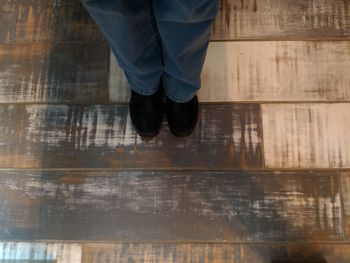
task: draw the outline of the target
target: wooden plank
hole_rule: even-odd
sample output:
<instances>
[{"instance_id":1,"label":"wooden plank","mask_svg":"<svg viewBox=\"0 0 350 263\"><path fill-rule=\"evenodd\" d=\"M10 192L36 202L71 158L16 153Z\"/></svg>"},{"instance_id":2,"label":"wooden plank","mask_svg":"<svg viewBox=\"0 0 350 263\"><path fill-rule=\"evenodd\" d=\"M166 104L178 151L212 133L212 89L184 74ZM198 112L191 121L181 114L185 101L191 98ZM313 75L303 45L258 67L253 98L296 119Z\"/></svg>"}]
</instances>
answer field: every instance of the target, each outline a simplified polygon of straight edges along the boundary
<instances>
[{"instance_id":1,"label":"wooden plank","mask_svg":"<svg viewBox=\"0 0 350 263\"><path fill-rule=\"evenodd\" d=\"M201 77L202 86L198 92L199 100L203 102L244 101L254 102L260 101L350 101L350 75L347 70L350 66L350 47L349 42L341 41L248 41L246 42L210 42ZM130 94L130 89L111 51L110 82L109 86L111 100L117 102L128 101Z\"/></svg>"},{"instance_id":2,"label":"wooden plank","mask_svg":"<svg viewBox=\"0 0 350 263\"><path fill-rule=\"evenodd\" d=\"M0 105L0 168L38 168L42 167L53 168L110 168L175 169L224 169L250 167L262 167L261 138L261 130L259 105L250 104L240 105L235 105L200 105L198 122L192 134L183 138L176 137L171 134L167 125L166 114L163 119L163 126L157 136L148 140L141 138L133 128L130 118L129 105Z\"/></svg>"},{"instance_id":3,"label":"wooden plank","mask_svg":"<svg viewBox=\"0 0 350 263\"><path fill-rule=\"evenodd\" d=\"M248 39L314 39L337 38L348 39L350 34L350 2L346 0L258 0L243 1L239 0L219 0L219 11L213 27L212 40L222 40L235 39L239 40ZM103 38L97 27L78 0L62 0L58 1L36 0L0 0L0 42L39 41L43 40L58 41L102 40Z\"/></svg>"},{"instance_id":4,"label":"wooden plank","mask_svg":"<svg viewBox=\"0 0 350 263\"><path fill-rule=\"evenodd\" d=\"M350 254L349 244L328 244L298 243L288 245L274 244L270 245L260 244L248 246L244 249L245 257L245 263L255 262L260 263L333 263L345 263L349 262Z\"/></svg>"},{"instance_id":5,"label":"wooden plank","mask_svg":"<svg viewBox=\"0 0 350 263\"><path fill-rule=\"evenodd\" d=\"M75 41L105 41L99 29L79 0L62 0L58 1L50 0L0 0L0 43L12 43L42 41L53 43Z\"/></svg>"},{"instance_id":6,"label":"wooden plank","mask_svg":"<svg viewBox=\"0 0 350 263\"><path fill-rule=\"evenodd\" d=\"M307 243L282 245L276 244L264 244L254 245L244 244L192 243L87 243L80 242L76 243L28 242L2 242L0 245L0 260L4 263L31 263L35 262L78 263L112 263L135 262L146 263L151 262L155 263L190 262L202 262L221 263L225 262L236 263L268 263L285 262L321 263L325 262L330 263L347 263L350 256L350 248L349 244L323 244Z\"/></svg>"},{"instance_id":7,"label":"wooden plank","mask_svg":"<svg viewBox=\"0 0 350 263\"><path fill-rule=\"evenodd\" d=\"M82 262L82 245L75 243L64 243L42 242L35 242L31 243L25 242L0 242L0 262L5 263L62 263L78 263Z\"/></svg>"},{"instance_id":8,"label":"wooden plank","mask_svg":"<svg viewBox=\"0 0 350 263\"><path fill-rule=\"evenodd\" d=\"M350 172L348 171L341 173L341 181L343 202L344 214L344 229L346 236L346 238L349 242L350 238Z\"/></svg>"},{"instance_id":9,"label":"wooden plank","mask_svg":"<svg viewBox=\"0 0 350 263\"><path fill-rule=\"evenodd\" d=\"M0 102L4 103L13 102L72 102L76 103L80 102L91 103L105 102L107 100L108 64L109 50L108 46L100 43L58 44L53 45L44 43L36 44L0 45Z\"/></svg>"},{"instance_id":10,"label":"wooden plank","mask_svg":"<svg viewBox=\"0 0 350 263\"><path fill-rule=\"evenodd\" d=\"M236 263L237 262L242 262L243 256L240 245L222 244L213 244L179 243L130 243L108 244L92 244L83 245L83 250L82 263L90 263L121 262L152 262L156 263L165 262L169 263L182 262L209 262L213 263L226 262Z\"/></svg>"},{"instance_id":11,"label":"wooden plank","mask_svg":"<svg viewBox=\"0 0 350 263\"><path fill-rule=\"evenodd\" d=\"M20 170L16 171L2 171L0 178L0 200L7 200L0 204L0 240L77 240L150 241L208 241L233 242L256 241L315 241L319 242L342 241L343 236L340 197L337 172L326 172L232 171L61 171L35 171Z\"/></svg>"},{"instance_id":12,"label":"wooden plank","mask_svg":"<svg viewBox=\"0 0 350 263\"><path fill-rule=\"evenodd\" d=\"M345 168L350 167L350 140L349 136L350 130L350 103L338 103L334 104L263 104L262 109L263 133L265 165L270 168L278 167L279 168Z\"/></svg>"},{"instance_id":13,"label":"wooden plank","mask_svg":"<svg viewBox=\"0 0 350 263\"><path fill-rule=\"evenodd\" d=\"M249 0L245 1L239 0L220 0L220 11L213 27L213 39L217 40L228 39L313 39L338 38L349 38L350 32L350 1L346 0Z\"/></svg>"},{"instance_id":14,"label":"wooden plank","mask_svg":"<svg viewBox=\"0 0 350 263\"><path fill-rule=\"evenodd\" d=\"M225 262L236 263L294 263L298 262L309 263L348 263L350 256L350 244L292 244L288 245L272 244L246 245L248 244L220 244L182 243L178 244L170 243L141 243L97 244L92 243L83 246L83 250L82 263L89 263L126 262L166 262L170 263L175 262L202 262L221 263Z\"/></svg>"}]
</instances>

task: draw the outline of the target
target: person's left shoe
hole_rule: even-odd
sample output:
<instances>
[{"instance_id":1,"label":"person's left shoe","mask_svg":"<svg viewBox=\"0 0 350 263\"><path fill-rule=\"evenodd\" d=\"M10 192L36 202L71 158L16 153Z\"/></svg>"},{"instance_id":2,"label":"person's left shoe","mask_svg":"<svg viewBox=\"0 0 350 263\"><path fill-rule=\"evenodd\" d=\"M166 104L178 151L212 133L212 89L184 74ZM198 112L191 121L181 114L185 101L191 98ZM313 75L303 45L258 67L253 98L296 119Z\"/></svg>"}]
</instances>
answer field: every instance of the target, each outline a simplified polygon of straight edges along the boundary
<instances>
[{"instance_id":1,"label":"person's left shoe","mask_svg":"<svg viewBox=\"0 0 350 263\"><path fill-rule=\"evenodd\" d=\"M186 136L192 133L197 122L198 114L198 99L196 94L190 101L183 103L179 103L172 100L166 96L166 110L169 128L172 134L178 137Z\"/></svg>"}]
</instances>

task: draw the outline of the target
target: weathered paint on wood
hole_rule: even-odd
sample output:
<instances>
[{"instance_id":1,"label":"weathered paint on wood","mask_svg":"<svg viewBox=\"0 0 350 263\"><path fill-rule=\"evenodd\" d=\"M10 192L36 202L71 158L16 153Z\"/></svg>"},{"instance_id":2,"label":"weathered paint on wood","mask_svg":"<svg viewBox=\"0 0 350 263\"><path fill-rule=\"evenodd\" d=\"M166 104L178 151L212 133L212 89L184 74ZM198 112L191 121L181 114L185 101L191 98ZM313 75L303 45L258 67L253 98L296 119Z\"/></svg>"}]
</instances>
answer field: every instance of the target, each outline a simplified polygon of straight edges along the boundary
<instances>
[{"instance_id":1,"label":"weathered paint on wood","mask_svg":"<svg viewBox=\"0 0 350 263\"><path fill-rule=\"evenodd\" d=\"M244 101L340 101L350 100L350 75L348 71L350 67L350 42L340 41L248 41L246 42L210 42L201 77L202 86L198 93L199 101L205 102ZM111 100L117 102L128 101L130 94L130 89L126 80L115 60L111 51L110 82L109 86Z\"/></svg>"},{"instance_id":2,"label":"weathered paint on wood","mask_svg":"<svg viewBox=\"0 0 350 263\"><path fill-rule=\"evenodd\" d=\"M121 263L126 262L155 263L196 262L200 263L204 262L217 263L256 263L289 262L336 263L348 263L350 256L350 248L349 244L326 244L300 243L283 245L273 244L264 244L254 245L244 244L172 243L87 243L80 242L78 243L17 242L1 242L0 247L0 261L6 263L32 263L37 262L54 263Z\"/></svg>"},{"instance_id":3,"label":"weathered paint on wood","mask_svg":"<svg viewBox=\"0 0 350 263\"><path fill-rule=\"evenodd\" d=\"M220 11L213 27L213 39L269 39L273 38L286 39L302 39L349 38L350 32L350 1L346 0L220 0Z\"/></svg>"},{"instance_id":4,"label":"weathered paint on wood","mask_svg":"<svg viewBox=\"0 0 350 263\"><path fill-rule=\"evenodd\" d=\"M40 43L36 44L0 45L0 102L6 103L11 102L73 102L77 103L81 102L92 103L105 102L107 99L108 67L109 49L108 45L99 43L57 44L53 45L45 43Z\"/></svg>"},{"instance_id":5,"label":"weathered paint on wood","mask_svg":"<svg viewBox=\"0 0 350 263\"><path fill-rule=\"evenodd\" d=\"M346 237L347 241L350 241L350 172L348 171L341 173L342 196L342 197L344 209L344 215L345 229Z\"/></svg>"},{"instance_id":6,"label":"weathered paint on wood","mask_svg":"<svg viewBox=\"0 0 350 263\"><path fill-rule=\"evenodd\" d=\"M333 104L262 104L262 111L263 133L265 165L269 168L346 168L350 167L350 107L350 103L337 103Z\"/></svg>"},{"instance_id":7,"label":"weathered paint on wood","mask_svg":"<svg viewBox=\"0 0 350 263\"><path fill-rule=\"evenodd\" d=\"M0 242L0 262L4 262L13 263L17 262L20 263L45 263L78 263L82 262L82 245L75 243L60 243L46 242L48 243L40 242L35 242L31 243L25 242Z\"/></svg>"},{"instance_id":8,"label":"weathered paint on wood","mask_svg":"<svg viewBox=\"0 0 350 263\"><path fill-rule=\"evenodd\" d=\"M248 246L244 246L244 254L245 260L242 262L249 263L323 263L345 263L349 262L350 256L350 248L349 244L317 244L296 242L298 243L288 245L274 244L260 244Z\"/></svg>"},{"instance_id":9,"label":"weathered paint on wood","mask_svg":"<svg viewBox=\"0 0 350 263\"><path fill-rule=\"evenodd\" d=\"M180 243L176 244L172 243L143 243L101 244L91 243L83 246L83 250L82 263L133 262L141 262L146 263L151 262L168 263L183 262L238 263L294 263L298 262L309 263L348 263L350 258L350 244L320 244L306 243L285 245L275 244L261 244L257 245L239 244L222 244Z\"/></svg>"},{"instance_id":10,"label":"weathered paint on wood","mask_svg":"<svg viewBox=\"0 0 350 263\"><path fill-rule=\"evenodd\" d=\"M0 200L7 200L0 203L0 239L33 240L44 239L65 240L172 241L243 241L315 241L319 242L342 241L343 235L338 178L336 172L277 172L258 171L254 172L212 171L71 171L64 172L51 171L2 171L0 178Z\"/></svg>"},{"instance_id":11,"label":"weathered paint on wood","mask_svg":"<svg viewBox=\"0 0 350 263\"><path fill-rule=\"evenodd\" d=\"M40 41L49 42L51 43L77 41L105 41L100 30L92 19L79 0L62 0L58 1L52 0L0 0L0 43L7 43L31 42Z\"/></svg>"},{"instance_id":12,"label":"weathered paint on wood","mask_svg":"<svg viewBox=\"0 0 350 263\"><path fill-rule=\"evenodd\" d=\"M5 168L89 168L110 168L175 169L226 169L248 167L262 167L261 132L259 105L249 104L239 105L200 105L199 115L197 124L192 134L183 138L176 137L171 134L167 125L166 115L163 116L163 126L157 136L148 140L141 138L134 129L131 122L128 105L4 105L0 106L0 167Z\"/></svg>"},{"instance_id":13,"label":"weathered paint on wood","mask_svg":"<svg viewBox=\"0 0 350 263\"><path fill-rule=\"evenodd\" d=\"M243 1L239 0L219 0L219 11L213 26L212 39L217 40L240 39L302 39L349 38L350 32L350 2L346 0L258 0ZM58 41L103 40L102 35L96 25L78 0L62 0L58 1L50 0L0 0L0 42L39 41L43 40Z\"/></svg>"},{"instance_id":14,"label":"weathered paint on wood","mask_svg":"<svg viewBox=\"0 0 350 263\"><path fill-rule=\"evenodd\" d=\"M244 262L243 254L240 245L220 244L202 244L180 243L140 243L106 244L96 244L91 244L83 245L83 250L82 263L86 263L129 262L138 262L146 263L150 262L157 263L197 262L201 262L222 263L220 262L240 263Z\"/></svg>"}]
</instances>

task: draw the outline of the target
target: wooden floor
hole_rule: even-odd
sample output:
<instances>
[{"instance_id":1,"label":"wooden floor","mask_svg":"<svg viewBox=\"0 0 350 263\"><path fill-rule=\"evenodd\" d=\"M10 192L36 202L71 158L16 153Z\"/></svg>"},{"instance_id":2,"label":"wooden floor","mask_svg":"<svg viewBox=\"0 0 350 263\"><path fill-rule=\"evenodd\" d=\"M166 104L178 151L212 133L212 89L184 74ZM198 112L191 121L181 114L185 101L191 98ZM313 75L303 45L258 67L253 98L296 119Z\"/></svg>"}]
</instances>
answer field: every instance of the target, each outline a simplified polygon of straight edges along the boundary
<instances>
[{"instance_id":1,"label":"wooden floor","mask_svg":"<svg viewBox=\"0 0 350 263\"><path fill-rule=\"evenodd\" d=\"M159 136L145 141L134 131L129 115L130 87L100 31L78 0L0 0L0 262L46 262L69 263L152 262L319 263L350 263L350 0L220 0L220 12L216 18L202 76L202 87L198 93L200 103L199 120L194 132L186 138L175 138L169 131L165 114Z\"/></svg>"}]
</instances>

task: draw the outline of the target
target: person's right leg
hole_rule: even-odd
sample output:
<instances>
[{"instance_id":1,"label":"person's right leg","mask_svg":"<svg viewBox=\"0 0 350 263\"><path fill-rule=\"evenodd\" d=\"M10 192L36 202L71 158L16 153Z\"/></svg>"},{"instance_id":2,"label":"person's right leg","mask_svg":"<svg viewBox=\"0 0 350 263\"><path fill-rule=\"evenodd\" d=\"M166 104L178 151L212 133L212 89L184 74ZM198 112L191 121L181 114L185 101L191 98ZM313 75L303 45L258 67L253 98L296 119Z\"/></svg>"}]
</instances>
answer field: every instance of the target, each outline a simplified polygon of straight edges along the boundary
<instances>
[{"instance_id":1,"label":"person's right leg","mask_svg":"<svg viewBox=\"0 0 350 263\"><path fill-rule=\"evenodd\" d=\"M108 41L120 67L122 68L133 90L142 95L149 95L153 94L158 90L163 69L162 54L159 37L156 27L152 7L152 0L80 0L91 16L97 24Z\"/></svg>"}]
</instances>

